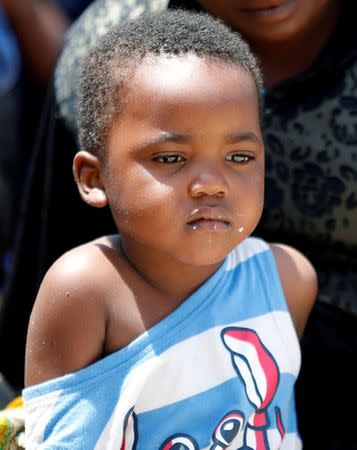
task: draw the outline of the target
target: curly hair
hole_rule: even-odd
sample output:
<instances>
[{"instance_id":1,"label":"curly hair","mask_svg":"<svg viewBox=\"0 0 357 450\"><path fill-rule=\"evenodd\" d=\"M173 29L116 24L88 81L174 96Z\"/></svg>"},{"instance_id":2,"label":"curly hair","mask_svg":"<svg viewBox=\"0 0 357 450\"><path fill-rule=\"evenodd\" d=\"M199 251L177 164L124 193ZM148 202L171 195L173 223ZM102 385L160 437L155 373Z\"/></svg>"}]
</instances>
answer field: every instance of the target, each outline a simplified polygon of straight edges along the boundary
<instances>
[{"instance_id":1,"label":"curly hair","mask_svg":"<svg viewBox=\"0 0 357 450\"><path fill-rule=\"evenodd\" d=\"M192 54L222 63L235 65L250 74L256 86L261 115L261 97L262 82L261 73L256 59L250 50L248 45L238 33L233 31L220 20L208 14L182 10L167 10L156 13L145 14L134 20L115 26L99 40L83 59L81 66L78 93L78 122L80 147L99 156L104 156L108 133L120 114L125 101L129 77L147 55L177 55Z\"/></svg>"}]
</instances>

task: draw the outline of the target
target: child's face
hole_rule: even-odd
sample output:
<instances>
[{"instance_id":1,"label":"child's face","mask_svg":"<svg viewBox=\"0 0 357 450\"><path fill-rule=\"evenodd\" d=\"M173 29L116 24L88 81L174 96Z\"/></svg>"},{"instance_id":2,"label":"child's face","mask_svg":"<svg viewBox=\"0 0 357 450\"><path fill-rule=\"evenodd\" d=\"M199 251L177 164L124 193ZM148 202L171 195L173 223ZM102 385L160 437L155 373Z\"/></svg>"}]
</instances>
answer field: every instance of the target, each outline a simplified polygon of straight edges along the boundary
<instances>
[{"instance_id":1,"label":"child's face","mask_svg":"<svg viewBox=\"0 0 357 450\"><path fill-rule=\"evenodd\" d=\"M113 127L108 138L104 184L113 215L126 246L132 254L161 254L185 264L204 265L217 264L256 227L262 211L263 202L264 150L259 121L257 94L254 82L250 75L238 68L189 55L182 57L150 57L135 72L130 84L126 103L117 123Z\"/></svg>"}]
</instances>

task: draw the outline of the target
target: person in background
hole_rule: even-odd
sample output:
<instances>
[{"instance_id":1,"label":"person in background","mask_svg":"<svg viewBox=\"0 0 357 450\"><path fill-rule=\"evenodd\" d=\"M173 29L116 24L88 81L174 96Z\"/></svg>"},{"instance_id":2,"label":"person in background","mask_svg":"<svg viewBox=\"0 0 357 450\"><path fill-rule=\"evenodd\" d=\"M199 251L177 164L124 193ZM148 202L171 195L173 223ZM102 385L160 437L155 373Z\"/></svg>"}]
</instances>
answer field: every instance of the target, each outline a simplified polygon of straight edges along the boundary
<instances>
[{"instance_id":1,"label":"person in background","mask_svg":"<svg viewBox=\"0 0 357 450\"><path fill-rule=\"evenodd\" d=\"M36 134L44 96L50 82L53 70L63 43L64 35L72 20L76 18L91 1L85 0L40 0L0 0L0 212L0 315L3 307L3 287L10 264L15 232L19 219L19 205L28 169L28 163ZM6 395L0 394L0 406L6 401ZM7 383L0 382L4 392L8 392Z\"/></svg>"},{"instance_id":2,"label":"person in background","mask_svg":"<svg viewBox=\"0 0 357 450\"><path fill-rule=\"evenodd\" d=\"M78 63L87 50L110 26L149 10L179 7L207 11L221 18L244 35L259 58L265 82L265 115L264 132L267 150L265 210L257 232L272 242L276 239L292 244L310 257L318 271L320 291L303 339L303 364L297 387L297 403L300 428L306 449L355 449L354 416L345 413L356 400L355 380L357 375L352 361L356 360L357 270L357 206L356 195L357 161L356 151L357 137L355 121L357 106L357 31L354 21L357 11L357 4L350 0L307 0L165 1L97 0L85 12L70 31L56 71L56 82L45 123L51 131L43 134L33 160L33 176L27 187L24 224L17 236L17 251L7 289L8 308L0 330L0 339L14 341L13 351L5 350L3 364L11 379L21 384L27 320L41 279L54 260L66 250L97 235L115 230L110 213L103 211L99 219L94 217L90 209L82 206L67 168L77 147L75 110Z\"/></svg>"},{"instance_id":3,"label":"person in background","mask_svg":"<svg viewBox=\"0 0 357 450\"><path fill-rule=\"evenodd\" d=\"M44 92L47 88L52 76L53 69L63 42L64 34L70 23L88 4L88 0L75 1L65 0L52 1L0 0L0 122L1 126L0 139L0 210L2 211L0 223L0 261L4 264L4 254L11 248L17 214L18 195L21 188L21 182L33 139L36 132L37 124L34 118L39 116ZM29 91L35 89L35 94Z\"/></svg>"},{"instance_id":4,"label":"person in background","mask_svg":"<svg viewBox=\"0 0 357 450\"><path fill-rule=\"evenodd\" d=\"M16 53L20 55L25 66L28 67L34 79L45 87L47 87L51 79L53 70L63 43L65 33L72 21L76 19L91 2L91 0L34 0L30 2L23 0L11 1L13 0L0 0L0 10L8 23L7 32L16 47ZM15 54L15 49L11 51Z\"/></svg>"}]
</instances>

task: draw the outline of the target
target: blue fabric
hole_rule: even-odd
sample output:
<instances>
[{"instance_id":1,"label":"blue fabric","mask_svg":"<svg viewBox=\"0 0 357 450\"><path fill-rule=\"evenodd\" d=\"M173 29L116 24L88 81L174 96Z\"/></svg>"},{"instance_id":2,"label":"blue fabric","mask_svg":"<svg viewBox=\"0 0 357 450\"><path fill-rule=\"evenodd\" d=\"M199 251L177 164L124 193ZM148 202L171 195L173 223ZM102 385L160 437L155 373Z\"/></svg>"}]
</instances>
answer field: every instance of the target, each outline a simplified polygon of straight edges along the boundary
<instances>
[{"instance_id":1,"label":"blue fabric","mask_svg":"<svg viewBox=\"0 0 357 450\"><path fill-rule=\"evenodd\" d=\"M265 440L265 450L276 448L301 449L297 432L294 399L294 385L299 369L300 355L297 337L285 302L273 256L268 246L262 240L248 239L229 255L219 269L196 291L169 315L127 346L79 371L24 390L27 442L30 448L58 450L68 448L105 450L185 449L262 448L259 443Z\"/></svg>"},{"instance_id":2,"label":"blue fabric","mask_svg":"<svg viewBox=\"0 0 357 450\"><path fill-rule=\"evenodd\" d=\"M20 53L17 41L9 25L4 12L0 6L0 94L9 91L15 84L18 78L20 69Z\"/></svg>"}]
</instances>

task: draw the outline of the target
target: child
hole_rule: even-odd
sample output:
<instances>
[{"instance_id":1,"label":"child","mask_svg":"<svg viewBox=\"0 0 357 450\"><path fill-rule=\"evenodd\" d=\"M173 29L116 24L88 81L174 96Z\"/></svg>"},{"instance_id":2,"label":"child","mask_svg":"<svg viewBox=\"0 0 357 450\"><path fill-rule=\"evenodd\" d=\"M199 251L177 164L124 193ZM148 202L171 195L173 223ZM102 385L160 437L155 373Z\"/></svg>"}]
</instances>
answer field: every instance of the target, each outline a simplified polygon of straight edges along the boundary
<instances>
[{"instance_id":1,"label":"child","mask_svg":"<svg viewBox=\"0 0 357 450\"><path fill-rule=\"evenodd\" d=\"M294 384L299 370L300 354L297 336L301 336L316 294L315 272L307 260L293 248L249 238L260 218L263 201L264 151L259 112L261 77L255 60L242 38L212 17L174 10L146 16L111 30L85 57L79 91L79 122L81 151L74 156L74 174L83 201L97 208L109 205L120 234L103 237L67 252L48 271L39 290L29 325L26 356L26 388L24 392L28 448L184 450L205 449L300 449L294 406Z\"/></svg>"}]
</instances>

